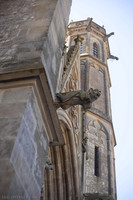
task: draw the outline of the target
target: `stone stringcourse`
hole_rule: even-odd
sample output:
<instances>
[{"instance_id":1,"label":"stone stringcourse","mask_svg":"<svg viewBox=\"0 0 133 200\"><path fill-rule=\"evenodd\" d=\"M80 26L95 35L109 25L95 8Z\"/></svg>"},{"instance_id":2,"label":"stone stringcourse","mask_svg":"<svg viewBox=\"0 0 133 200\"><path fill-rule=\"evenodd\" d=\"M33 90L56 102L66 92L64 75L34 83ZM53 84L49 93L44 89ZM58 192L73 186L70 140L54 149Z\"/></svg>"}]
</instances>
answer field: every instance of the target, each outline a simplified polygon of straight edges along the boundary
<instances>
[{"instance_id":1,"label":"stone stringcourse","mask_svg":"<svg viewBox=\"0 0 133 200\"><path fill-rule=\"evenodd\" d=\"M86 198L84 199L93 200L113 200L113 197L111 195L98 193L92 193L94 194L90 193L86 193L82 195Z\"/></svg>"}]
</instances>

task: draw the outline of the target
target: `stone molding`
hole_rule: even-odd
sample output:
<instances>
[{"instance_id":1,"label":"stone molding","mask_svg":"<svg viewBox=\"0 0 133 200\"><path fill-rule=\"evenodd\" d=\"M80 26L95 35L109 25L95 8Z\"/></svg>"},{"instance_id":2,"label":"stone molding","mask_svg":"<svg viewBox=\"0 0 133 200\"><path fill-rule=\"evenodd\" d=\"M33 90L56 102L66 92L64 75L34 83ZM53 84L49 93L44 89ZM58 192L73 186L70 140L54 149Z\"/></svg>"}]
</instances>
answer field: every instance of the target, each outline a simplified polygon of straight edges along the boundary
<instances>
[{"instance_id":1,"label":"stone molding","mask_svg":"<svg viewBox=\"0 0 133 200\"><path fill-rule=\"evenodd\" d=\"M47 136L49 140L50 145L63 145L64 143L63 137L61 131L57 115L56 110L53 104L53 100L50 92L45 74L43 69L39 70L32 70L20 72L3 74L0 75L0 89L14 88L30 86L33 87L33 90L35 94L39 107L40 111L42 116L43 122L46 126L47 132Z\"/></svg>"}]
</instances>

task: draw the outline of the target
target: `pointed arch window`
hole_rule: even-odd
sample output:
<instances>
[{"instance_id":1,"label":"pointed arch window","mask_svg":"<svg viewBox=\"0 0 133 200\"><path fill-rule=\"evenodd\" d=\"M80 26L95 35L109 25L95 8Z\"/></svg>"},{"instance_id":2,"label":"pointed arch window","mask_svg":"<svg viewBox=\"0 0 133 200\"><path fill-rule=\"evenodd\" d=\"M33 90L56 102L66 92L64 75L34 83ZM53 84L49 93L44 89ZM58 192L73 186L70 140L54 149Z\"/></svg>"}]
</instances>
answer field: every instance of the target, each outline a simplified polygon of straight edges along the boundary
<instances>
[{"instance_id":1,"label":"pointed arch window","mask_svg":"<svg viewBox=\"0 0 133 200\"><path fill-rule=\"evenodd\" d=\"M94 175L98 177L99 175L99 147L95 146L94 159Z\"/></svg>"},{"instance_id":2,"label":"pointed arch window","mask_svg":"<svg viewBox=\"0 0 133 200\"><path fill-rule=\"evenodd\" d=\"M93 56L97 57L98 59L98 47L96 43L93 43Z\"/></svg>"},{"instance_id":3,"label":"pointed arch window","mask_svg":"<svg viewBox=\"0 0 133 200\"><path fill-rule=\"evenodd\" d=\"M83 47L81 43L80 48L80 54L84 53L83 52Z\"/></svg>"}]
</instances>

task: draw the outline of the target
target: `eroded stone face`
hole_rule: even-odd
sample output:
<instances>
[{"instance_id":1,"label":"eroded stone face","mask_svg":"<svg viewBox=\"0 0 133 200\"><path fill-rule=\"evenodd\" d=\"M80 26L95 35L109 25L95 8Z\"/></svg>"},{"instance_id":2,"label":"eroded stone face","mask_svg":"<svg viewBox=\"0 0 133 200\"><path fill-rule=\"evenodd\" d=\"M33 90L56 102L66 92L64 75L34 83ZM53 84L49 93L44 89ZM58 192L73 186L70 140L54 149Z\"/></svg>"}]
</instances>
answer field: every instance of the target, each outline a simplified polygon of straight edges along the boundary
<instances>
[{"instance_id":1,"label":"eroded stone face","mask_svg":"<svg viewBox=\"0 0 133 200\"><path fill-rule=\"evenodd\" d=\"M46 134L46 129L44 124L42 118L36 98L32 87L19 87L21 88L4 89L0 91L0 105L1 109L0 120L0 130L1 128L0 137L0 178L1 182L0 195L11 195L9 196L17 195L21 197L26 197L26 199L31 199L35 198L39 200L41 187L43 181L44 167L46 163L46 157L48 149L48 140Z\"/></svg>"}]
</instances>

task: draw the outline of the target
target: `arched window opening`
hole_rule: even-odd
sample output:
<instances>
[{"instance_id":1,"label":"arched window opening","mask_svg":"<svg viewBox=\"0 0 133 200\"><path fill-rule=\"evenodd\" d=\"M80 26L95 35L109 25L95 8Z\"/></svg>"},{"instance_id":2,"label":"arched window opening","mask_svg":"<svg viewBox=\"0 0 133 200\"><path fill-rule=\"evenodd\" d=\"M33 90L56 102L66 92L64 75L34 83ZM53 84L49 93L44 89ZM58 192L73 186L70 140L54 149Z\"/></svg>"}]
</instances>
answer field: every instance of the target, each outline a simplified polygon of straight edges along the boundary
<instances>
[{"instance_id":1,"label":"arched window opening","mask_svg":"<svg viewBox=\"0 0 133 200\"><path fill-rule=\"evenodd\" d=\"M96 43L94 43L93 46L93 56L97 57L98 59L98 47Z\"/></svg>"},{"instance_id":2,"label":"arched window opening","mask_svg":"<svg viewBox=\"0 0 133 200\"><path fill-rule=\"evenodd\" d=\"M99 175L99 147L95 146L95 150L94 161L94 175L98 177Z\"/></svg>"},{"instance_id":3,"label":"arched window opening","mask_svg":"<svg viewBox=\"0 0 133 200\"><path fill-rule=\"evenodd\" d=\"M83 47L81 43L80 48L80 54L84 53L83 52Z\"/></svg>"}]
</instances>

